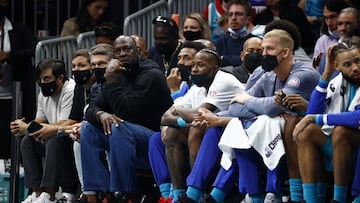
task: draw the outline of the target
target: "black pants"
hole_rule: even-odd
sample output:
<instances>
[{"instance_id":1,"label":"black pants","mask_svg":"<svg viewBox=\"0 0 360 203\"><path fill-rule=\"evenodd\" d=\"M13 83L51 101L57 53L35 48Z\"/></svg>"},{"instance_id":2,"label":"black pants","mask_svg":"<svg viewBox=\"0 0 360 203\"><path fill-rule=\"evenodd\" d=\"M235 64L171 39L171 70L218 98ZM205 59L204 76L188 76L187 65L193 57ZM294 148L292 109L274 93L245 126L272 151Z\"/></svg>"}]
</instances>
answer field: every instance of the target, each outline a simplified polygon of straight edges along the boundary
<instances>
[{"instance_id":1,"label":"black pants","mask_svg":"<svg viewBox=\"0 0 360 203\"><path fill-rule=\"evenodd\" d=\"M11 139L10 124L12 117L12 100L10 99L0 99L0 159L6 159L10 158L11 148Z\"/></svg>"},{"instance_id":2,"label":"black pants","mask_svg":"<svg viewBox=\"0 0 360 203\"><path fill-rule=\"evenodd\" d=\"M25 174L25 185L29 188L35 189L38 188L44 188L57 191L58 187L61 186L63 192L75 194L78 185L78 181L74 158L72 147L73 141L68 137L61 137L63 138L54 137L49 140L45 144L37 141L30 136L25 136L21 142L20 151L21 151Z\"/></svg>"}]
</instances>

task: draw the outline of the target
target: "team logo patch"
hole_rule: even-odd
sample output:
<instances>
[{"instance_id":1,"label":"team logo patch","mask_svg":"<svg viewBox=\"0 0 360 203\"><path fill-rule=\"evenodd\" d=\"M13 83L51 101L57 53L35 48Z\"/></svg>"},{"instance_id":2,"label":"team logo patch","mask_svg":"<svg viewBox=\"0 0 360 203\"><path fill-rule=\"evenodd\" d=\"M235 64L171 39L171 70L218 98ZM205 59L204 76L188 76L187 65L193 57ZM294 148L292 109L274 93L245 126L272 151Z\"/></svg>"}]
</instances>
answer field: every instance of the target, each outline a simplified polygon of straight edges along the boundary
<instances>
[{"instance_id":1,"label":"team logo patch","mask_svg":"<svg viewBox=\"0 0 360 203\"><path fill-rule=\"evenodd\" d=\"M217 94L217 92L215 91L210 91L209 94L211 96L216 96Z\"/></svg>"},{"instance_id":2,"label":"team logo patch","mask_svg":"<svg viewBox=\"0 0 360 203\"><path fill-rule=\"evenodd\" d=\"M297 77L294 77L290 78L290 80L286 83L290 86L295 87L299 87L300 85L300 79Z\"/></svg>"}]
</instances>

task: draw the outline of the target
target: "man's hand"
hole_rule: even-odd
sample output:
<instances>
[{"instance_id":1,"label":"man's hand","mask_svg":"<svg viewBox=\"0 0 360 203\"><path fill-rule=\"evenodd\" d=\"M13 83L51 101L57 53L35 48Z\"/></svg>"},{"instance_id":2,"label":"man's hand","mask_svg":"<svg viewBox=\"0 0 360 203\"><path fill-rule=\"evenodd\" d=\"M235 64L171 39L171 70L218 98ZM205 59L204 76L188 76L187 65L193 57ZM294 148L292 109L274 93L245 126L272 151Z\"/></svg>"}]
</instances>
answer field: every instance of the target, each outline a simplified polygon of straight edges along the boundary
<instances>
[{"instance_id":1,"label":"man's hand","mask_svg":"<svg viewBox=\"0 0 360 203\"><path fill-rule=\"evenodd\" d=\"M120 122L122 122L124 121L120 118L112 114L110 114L106 112L100 111L101 112L97 112L97 114L96 114L102 125L104 130L104 134L106 135L110 135L111 133L111 125L114 124L115 124L115 127L118 127Z\"/></svg>"},{"instance_id":2,"label":"man's hand","mask_svg":"<svg viewBox=\"0 0 360 203\"><path fill-rule=\"evenodd\" d=\"M241 92L243 93L240 93L234 97L231 101L231 103L233 103L237 102L241 104L245 104L245 102L251 98L253 97L245 92Z\"/></svg>"},{"instance_id":3,"label":"man's hand","mask_svg":"<svg viewBox=\"0 0 360 203\"><path fill-rule=\"evenodd\" d=\"M290 110L290 111L297 112L306 112L306 110L308 105L308 101L304 99L301 95L297 94L287 95L281 90L279 92L275 92L274 97L275 103L281 106L283 106Z\"/></svg>"},{"instance_id":4,"label":"man's hand","mask_svg":"<svg viewBox=\"0 0 360 203\"><path fill-rule=\"evenodd\" d=\"M321 76L323 80L330 80L332 75L336 70L334 63L335 59L335 58L332 57L332 53L334 46L332 46L328 48L326 58L325 68L323 73L322 76Z\"/></svg>"},{"instance_id":5,"label":"man's hand","mask_svg":"<svg viewBox=\"0 0 360 203\"><path fill-rule=\"evenodd\" d=\"M45 142L54 137L55 136L57 136L58 126L54 125L45 124L41 124L43 127L41 129L30 134L30 136L34 137L37 141L44 142Z\"/></svg>"},{"instance_id":6,"label":"man's hand","mask_svg":"<svg viewBox=\"0 0 360 203\"><path fill-rule=\"evenodd\" d=\"M79 142L80 140L80 133L81 127L83 123L84 122L81 122L73 124L70 130L65 130L65 133L69 134L69 136L72 140L77 141Z\"/></svg>"},{"instance_id":7,"label":"man's hand","mask_svg":"<svg viewBox=\"0 0 360 203\"><path fill-rule=\"evenodd\" d=\"M105 72L104 77L106 81L107 84L110 84L116 82L118 77L126 71L126 69L118 59L112 59L108 64L108 65Z\"/></svg>"},{"instance_id":8,"label":"man's hand","mask_svg":"<svg viewBox=\"0 0 360 203\"><path fill-rule=\"evenodd\" d=\"M308 115L307 115L298 122L293 131L293 140L296 142L300 141L299 140L299 134L311 123L315 123L315 116L314 114L310 114Z\"/></svg>"},{"instance_id":9,"label":"man's hand","mask_svg":"<svg viewBox=\"0 0 360 203\"><path fill-rule=\"evenodd\" d=\"M167 80L167 84L171 92L172 93L180 89L181 81L182 83L181 75L179 69L180 68L172 68L169 75L166 79Z\"/></svg>"},{"instance_id":10,"label":"man's hand","mask_svg":"<svg viewBox=\"0 0 360 203\"><path fill-rule=\"evenodd\" d=\"M27 132L28 124L24 122L25 120L25 118L21 118L11 122L10 125L10 129L13 135L17 136L21 136L26 134Z\"/></svg>"},{"instance_id":11,"label":"man's hand","mask_svg":"<svg viewBox=\"0 0 360 203\"><path fill-rule=\"evenodd\" d=\"M1 64L7 61L9 54L10 53L1 51L0 54L0 62Z\"/></svg>"},{"instance_id":12,"label":"man's hand","mask_svg":"<svg viewBox=\"0 0 360 203\"><path fill-rule=\"evenodd\" d=\"M200 127L205 128L218 126L218 123L219 117L215 114L209 110L205 108L200 108L197 115L196 113L194 116L194 119L192 123L191 122L191 126L196 127Z\"/></svg>"}]
</instances>

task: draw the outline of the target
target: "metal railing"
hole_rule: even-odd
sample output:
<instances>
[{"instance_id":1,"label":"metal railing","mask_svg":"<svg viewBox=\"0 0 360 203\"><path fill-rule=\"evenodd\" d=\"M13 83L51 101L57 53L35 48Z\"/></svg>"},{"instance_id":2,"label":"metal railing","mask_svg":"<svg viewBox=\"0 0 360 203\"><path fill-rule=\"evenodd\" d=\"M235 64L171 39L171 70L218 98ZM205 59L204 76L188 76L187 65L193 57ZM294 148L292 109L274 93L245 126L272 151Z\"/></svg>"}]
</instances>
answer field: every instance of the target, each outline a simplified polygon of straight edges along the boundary
<instances>
[{"instance_id":1,"label":"metal railing","mask_svg":"<svg viewBox=\"0 0 360 203\"><path fill-rule=\"evenodd\" d=\"M89 49L93 46L95 45L95 32L93 31L89 31L91 32L80 33L77 38L77 45L78 49Z\"/></svg>"},{"instance_id":2,"label":"metal railing","mask_svg":"<svg viewBox=\"0 0 360 203\"><path fill-rule=\"evenodd\" d=\"M76 49L77 51L77 39L73 36L67 36L63 37L60 37L52 39L44 40L38 42L36 47L35 56L35 64L37 65L40 61L49 57L58 59L64 61L65 64L68 77L71 77L72 61L72 54Z\"/></svg>"},{"instance_id":3,"label":"metal railing","mask_svg":"<svg viewBox=\"0 0 360 203\"><path fill-rule=\"evenodd\" d=\"M168 5L166 1L162 0L161 0L127 17L126 18L124 22L124 34L126 35L130 35L134 34L142 36L145 39L147 43L147 48L151 47L154 43L153 36L153 30L152 19L159 15L166 16L168 16Z\"/></svg>"},{"instance_id":4,"label":"metal railing","mask_svg":"<svg viewBox=\"0 0 360 203\"><path fill-rule=\"evenodd\" d=\"M211 1L212 0L169 0L168 5L168 10L170 15L173 14L179 14L179 22L182 22L183 17L190 13L195 12L197 12L202 13L207 6Z\"/></svg>"}]
</instances>

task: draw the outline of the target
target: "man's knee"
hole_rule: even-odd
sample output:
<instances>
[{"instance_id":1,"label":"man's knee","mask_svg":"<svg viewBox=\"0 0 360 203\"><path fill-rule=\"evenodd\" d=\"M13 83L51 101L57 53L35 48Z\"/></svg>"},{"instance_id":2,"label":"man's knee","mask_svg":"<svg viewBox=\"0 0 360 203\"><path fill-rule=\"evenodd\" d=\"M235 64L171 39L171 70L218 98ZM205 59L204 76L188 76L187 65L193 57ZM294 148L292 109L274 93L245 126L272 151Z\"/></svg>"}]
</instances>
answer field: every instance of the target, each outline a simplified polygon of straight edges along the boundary
<instances>
[{"instance_id":1,"label":"man's knee","mask_svg":"<svg viewBox=\"0 0 360 203\"><path fill-rule=\"evenodd\" d=\"M186 136L177 128L172 127L168 127L167 131L166 132L166 136L164 140L165 141L165 145L169 146L172 145L182 143L184 143L184 140L186 140ZM181 140L181 136L183 137Z\"/></svg>"},{"instance_id":2,"label":"man's knee","mask_svg":"<svg viewBox=\"0 0 360 203\"><path fill-rule=\"evenodd\" d=\"M314 124L309 124L303 131L299 137L299 141L298 142L299 144L313 142L318 142L316 141L323 138L318 137L320 136L324 136L324 140L326 138L322 133L320 128Z\"/></svg>"}]
</instances>

